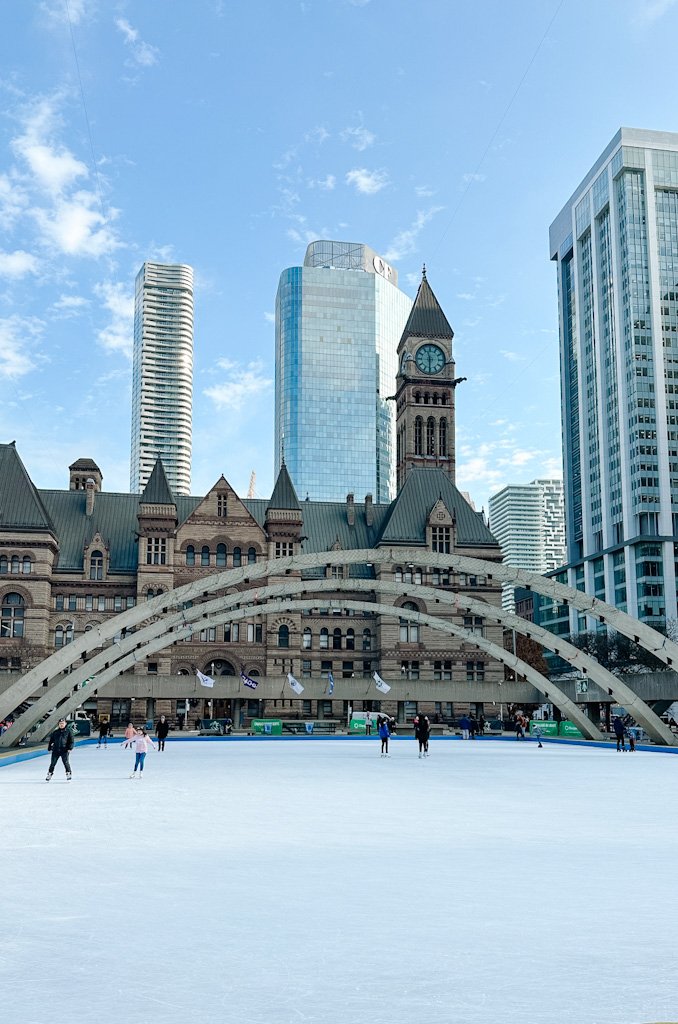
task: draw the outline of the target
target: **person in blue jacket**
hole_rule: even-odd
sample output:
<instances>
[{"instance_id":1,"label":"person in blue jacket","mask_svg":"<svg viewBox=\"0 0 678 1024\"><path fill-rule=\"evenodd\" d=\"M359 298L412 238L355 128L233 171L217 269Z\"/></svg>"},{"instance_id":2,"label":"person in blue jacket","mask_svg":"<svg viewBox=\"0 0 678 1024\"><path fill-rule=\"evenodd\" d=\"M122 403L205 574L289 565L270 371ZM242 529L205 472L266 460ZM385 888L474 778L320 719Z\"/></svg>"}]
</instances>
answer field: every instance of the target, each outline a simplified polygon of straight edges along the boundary
<instances>
[{"instance_id":1,"label":"person in blue jacket","mask_svg":"<svg viewBox=\"0 0 678 1024\"><path fill-rule=\"evenodd\" d=\"M390 756L388 752L388 742L390 734L388 720L384 717L379 724L378 733L381 740L381 756L386 757Z\"/></svg>"},{"instance_id":2,"label":"person in blue jacket","mask_svg":"<svg viewBox=\"0 0 678 1024\"><path fill-rule=\"evenodd\" d=\"M624 725L622 719L618 716L614 718L613 727L617 743L617 752L621 751L625 752L626 748L624 742Z\"/></svg>"}]
</instances>

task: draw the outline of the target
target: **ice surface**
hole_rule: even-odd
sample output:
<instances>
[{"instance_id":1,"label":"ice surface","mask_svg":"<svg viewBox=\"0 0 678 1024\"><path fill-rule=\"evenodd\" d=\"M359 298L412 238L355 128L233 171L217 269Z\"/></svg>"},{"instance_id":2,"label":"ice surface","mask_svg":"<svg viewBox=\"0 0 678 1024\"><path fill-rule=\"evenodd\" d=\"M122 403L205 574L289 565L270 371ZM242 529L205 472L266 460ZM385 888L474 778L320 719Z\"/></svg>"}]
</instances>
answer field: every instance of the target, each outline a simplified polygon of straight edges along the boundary
<instances>
[{"instance_id":1,"label":"ice surface","mask_svg":"<svg viewBox=\"0 0 678 1024\"><path fill-rule=\"evenodd\" d=\"M677 756L527 743L433 741L430 758L419 760L413 740L396 739L389 759L379 758L378 740L181 742L170 738L165 753L148 753L144 781L128 779L132 757L119 746L77 748L72 755L74 782L66 785L60 764L50 785L45 784L46 757L0 769L2 916L0 939L0 1014L7 1024L110 1024L223 1024L435 1024L439 1023L613 1024L678 1019L678 924L674 875L678 843L675 804Z\"/></svg>"}]
</instances>

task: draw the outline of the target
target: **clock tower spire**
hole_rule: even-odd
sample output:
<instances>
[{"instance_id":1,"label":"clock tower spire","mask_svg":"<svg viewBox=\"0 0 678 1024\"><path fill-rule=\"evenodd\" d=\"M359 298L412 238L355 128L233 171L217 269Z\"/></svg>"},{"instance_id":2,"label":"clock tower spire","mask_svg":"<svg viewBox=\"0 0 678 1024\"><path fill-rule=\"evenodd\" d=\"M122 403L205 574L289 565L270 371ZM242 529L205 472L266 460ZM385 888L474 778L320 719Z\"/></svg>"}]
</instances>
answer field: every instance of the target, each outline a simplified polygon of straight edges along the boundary
<instances>
[{"instance_id":1,"label":"clock tower spire","mask_svg":"<svg viewBox=\"0 0 678 1024\"><path fill-rule=\"evenodd\" d=\"M464 378L455 378L455 367L452 351L453 332L428 282L424 265L417 295L397 349L399 366L396 382L396 436L397 490L401 489L408 473L415 467L444 469L454 483L455 474L455 388Z\"/></svg>"}]
</instances>

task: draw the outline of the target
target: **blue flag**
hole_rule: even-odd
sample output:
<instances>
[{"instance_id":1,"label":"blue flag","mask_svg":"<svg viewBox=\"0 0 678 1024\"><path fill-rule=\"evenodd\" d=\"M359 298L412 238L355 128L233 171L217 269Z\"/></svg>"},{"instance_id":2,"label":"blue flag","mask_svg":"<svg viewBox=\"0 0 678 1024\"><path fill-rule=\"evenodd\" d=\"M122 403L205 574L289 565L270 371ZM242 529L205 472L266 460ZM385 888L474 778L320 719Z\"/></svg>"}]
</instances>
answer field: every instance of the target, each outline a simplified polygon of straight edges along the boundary
<instances>
[{"instance_id":1,"label":"blue flag","mask_svg":"<svg viewBox=\"0 0 678 1024\"><path fill-rule=\"evenodd\" d=\"M241 680L244 684L252 689L256 689L258 685L258 681L250 677L243 672L241 672L240 675Z\"/></svg>"},{"instance_id":2,"label":"blue flag","mask_svg":"<svg viewBox=\"0 0 678 1024\"><path fill-rule=\"evenodd\" d=\"M328 681L329 685L328 692L328 696L332 697L334 688L334 677L331 671L328 674Z\"/></svg>"}]
</instances>

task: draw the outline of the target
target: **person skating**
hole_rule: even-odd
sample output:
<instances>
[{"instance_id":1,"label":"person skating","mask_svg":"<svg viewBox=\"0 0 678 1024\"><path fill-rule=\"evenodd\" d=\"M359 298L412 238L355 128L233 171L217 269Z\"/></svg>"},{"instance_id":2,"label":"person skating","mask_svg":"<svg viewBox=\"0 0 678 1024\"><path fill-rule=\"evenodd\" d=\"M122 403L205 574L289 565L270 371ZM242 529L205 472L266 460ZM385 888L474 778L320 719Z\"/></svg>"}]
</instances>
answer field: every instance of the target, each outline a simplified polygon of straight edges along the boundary
<instances>
[{"instance_id":1,"label":"person skating","mask_svg":"<svg viewBox=\"0 0 678 1024\"><path fill-rule=\"evenodd\" d=\"M108 720L100 720L99 725L99 739L97 749L98 749L102 746L107 747L107 740L110 730L110 726Z\"/></svg>"},{"instance_id":2,"label":"person skating","mask_svg":"<svg viewBox=\"0 0 678 1024\"><path fill-rule=\"evenodd\" d=\"M124 736L125 738L124 747L126 748L131 745L132 741L136 735L136 729L130 721L125 730Z\"/></svg>"},{"instance_id":3,"label":"person skating","mask_svg":"<svg viewBox=\"0 0 678 1024\"><path fill-rule=\"evenodd\" d=\"M57 762L60 758L63 763L66 774L67 781L71 781L72 776L69 755L74 745L73 735L67 725L65 718L60 718L57 729L50 736L48 744L48 751L51 751L51 760L46 779L48 783L51 779Z\"/></svg>"},{"instance_id":4,"label":"person skating","mask_svg":"<svg viewBox=\"0 0 678 1024\"><path fill-rule=\"evenodd\" d=\"M619 717L615 717L613 724L614 734L615 732L617 747L616 745L617 752L621 751L626 752L626 747L624 743L624 725L622 719Z\"/></svg>"},{"instance_id":5,"label":"person skating","mask_svg":"<svg viewBox=\"0 0 678 1024\"><path fill-rule=\"evenodd\" d=\"M158 751L164 751L165 747L165 743L169 730L169 723L165 715L161 715L156 727L156 734L158 742Z\"/></svg>"},{"instance_id":6,"label":"person skating","mask_svg":"<svg viewBox=\"0 0 678 1024\"><path fill-rule=\"evenodd\" d=\"M467 715L463 715L459 720L459 726L461 730L462 738L464 740L469 740L470 724L470 720Z\"/></svg>"},{"instance_id":7,"label":"person skating","mask_svg":"<svg viewBox=\"0 0 678 1024\"><path fill-rule=\"evenodd\" d=\"M379 724L378 733L381 740L381 757L389 757L388 748L388 742L390 734L388 719L384 718Z\"/></svg>"},{"instance_id":8,"label":"person skating","mask_svg":"<svg viewBox=\"0 0 678 1024\"><path fill-rule=\"evenodd\" d=\"M428 748L430 732L430 723L428 717L421 715L415 719L415 736L419 744L419 758L428 756Z\"/></svg>"},{"instance_id":9,"label":"person skating","mask_svg":"<svg viewBox=\"0 0 678 1024\"><path fill-rule=\"evenodd\" d=\"M130 775L130 779L136 777L137 769L139 769L139 779L141 779L144 769L144 761L150 745L155 750L157 749L151 739L147 734L145 728L141 728L130 742L130 744L135 752L135 762L133 771Z\"/></svg>"}]
</instances>

